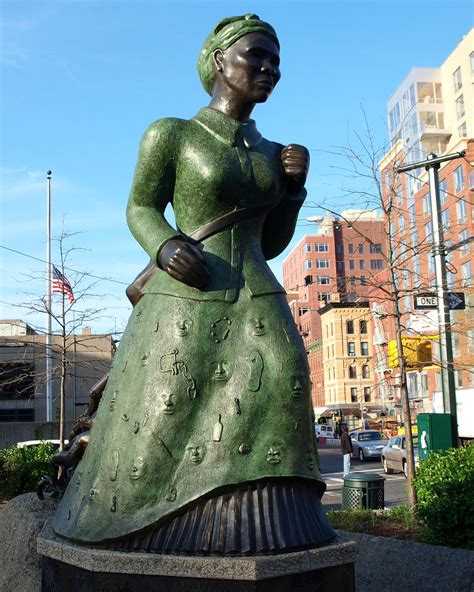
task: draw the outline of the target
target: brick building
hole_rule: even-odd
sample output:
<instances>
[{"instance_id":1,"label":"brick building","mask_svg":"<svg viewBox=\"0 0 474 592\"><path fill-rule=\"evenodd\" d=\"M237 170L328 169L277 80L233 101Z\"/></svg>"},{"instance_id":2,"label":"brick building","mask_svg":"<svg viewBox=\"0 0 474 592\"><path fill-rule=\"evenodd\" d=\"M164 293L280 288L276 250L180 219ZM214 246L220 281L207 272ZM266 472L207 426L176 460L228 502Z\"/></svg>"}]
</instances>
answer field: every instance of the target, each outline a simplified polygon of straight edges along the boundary
<instances>
[{"instance_id":1,"label":"brick building","mask_svg":"<svg viewBox=\"0 0 474 592\"><path fill-rule=\"evenodd\" d=\"M420 292L432 292L436 286L434 270L432 217L427 174L423 168L408 174L394 175L394 167L401 163L424 159L433 151L438 156L466 150L465 157L443 163L439 171L441 206L441 222L448 251L447 272L449 290L464 292L466 299L466 310L451 312L451 321L456 387L461 388L474 386L474 289L472 275L474 265L472 243L474 234L474 29L470 30L439 68L414 68L388 101L389 128L392 147L379 164L385 200L392 200L394 206L389 222L391 239L399 261L398 282L403 294L401 301L403 320L407 335L415 333L427 334L438 333L436 313L424 313L413 309L413 295ZM408 388L414 411L431 411L432 393L441 389L439 369L430 368L423 371L410 372L408 376ZM393 336L393 328L385 321L385 336L382 341Z\"/></svg>"},{"instance_id":2,"label":"brick building","mask_svg":"<svg viewBox=\"0 0 474 592\"><path fill-rule=\"evenodd\" d=\"M328 402L328 392L325 386L327 379L325 372L326 363L323 356L324 338L321 328L321 309L329 304L367 302L373 277L384 267L383 257L385 238L384 220L374 212L359 210L346 210L338 217L327 216L318 220L319 224L314 234L304 236L283 262L283 284L288 293L292 294L289 304L307 349L311 375L313 407L325 407ZM346 377L341 370L335 379L343 381ZM343 400L342 390L336 389L338 400ZM372 360L369 360L370 375L373 376ZM343 313L350 309L342 308Z\"/></svg>"}]
</instances>

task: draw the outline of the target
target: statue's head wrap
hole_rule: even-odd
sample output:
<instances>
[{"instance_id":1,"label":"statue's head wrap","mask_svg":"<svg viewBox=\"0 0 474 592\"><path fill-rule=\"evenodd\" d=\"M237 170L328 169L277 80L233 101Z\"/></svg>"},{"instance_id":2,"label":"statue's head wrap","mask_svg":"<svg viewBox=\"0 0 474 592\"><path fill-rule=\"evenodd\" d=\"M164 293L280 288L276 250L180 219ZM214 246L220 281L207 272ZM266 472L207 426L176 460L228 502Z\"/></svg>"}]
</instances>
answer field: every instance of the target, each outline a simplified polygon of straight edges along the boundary
<instances>
[{"instance_id":1,"label":"statue's head wrap","mask_svg":"<svg viewBox=\"0 0 474 592\"><path fill-rule=\"evenodd\" d=\"M204 43L199 56L197 66L200 79L204 88L208 94L211 94L215 76L215 72L213 62L213 54L215 50L220 49L224 51L245 35L252 33L262 33L272 38L279 48L279 42L275 31L271 25L263 21L255 14L248 14L241 16L229 17L220 21L211 32Z\"/></svg>"}]
</instances>

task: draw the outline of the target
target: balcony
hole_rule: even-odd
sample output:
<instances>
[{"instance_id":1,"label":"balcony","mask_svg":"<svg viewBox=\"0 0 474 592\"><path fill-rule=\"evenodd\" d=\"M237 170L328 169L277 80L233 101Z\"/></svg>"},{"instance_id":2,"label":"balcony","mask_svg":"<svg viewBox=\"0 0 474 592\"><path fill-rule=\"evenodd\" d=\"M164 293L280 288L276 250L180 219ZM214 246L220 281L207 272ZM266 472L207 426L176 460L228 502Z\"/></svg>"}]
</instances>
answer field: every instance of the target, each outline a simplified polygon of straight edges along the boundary
<instances>
[{"instance_id":1,"label":"balcony","mask_svg":"<svg viewBox=\"0 0 474 592\"><path fill-rule=\"evenodd\" d=\"M434 125L433 126L427 125L422 129L420 137L421 141L444 140L448 142L452 134L450 130L443 128L438 127Z\"/></svg>"}]
</instances>

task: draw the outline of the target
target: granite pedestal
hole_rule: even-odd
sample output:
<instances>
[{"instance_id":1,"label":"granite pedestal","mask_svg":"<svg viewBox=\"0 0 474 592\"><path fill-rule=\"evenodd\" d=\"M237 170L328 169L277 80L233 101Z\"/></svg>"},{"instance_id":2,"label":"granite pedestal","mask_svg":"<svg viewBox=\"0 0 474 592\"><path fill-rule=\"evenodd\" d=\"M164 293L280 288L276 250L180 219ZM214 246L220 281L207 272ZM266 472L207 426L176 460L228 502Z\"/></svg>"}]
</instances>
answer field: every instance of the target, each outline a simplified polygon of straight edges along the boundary
<instances>
[{"instance_id":1,"label":"granite pedestal","mask_svg":"<svg viewBox=\"0 0 474 592\"><path fill-rule=\"evenodd\" d=\"M37 551L43 557L42 592L97 592L205 592L341 592L355 592L354 563L357 552L354 541L336 541L328 545L314 549L269 556L233 557L193 557L110 551L78 545L57 537L47 522L37 541Z\"/></svg>"}]
</instances>

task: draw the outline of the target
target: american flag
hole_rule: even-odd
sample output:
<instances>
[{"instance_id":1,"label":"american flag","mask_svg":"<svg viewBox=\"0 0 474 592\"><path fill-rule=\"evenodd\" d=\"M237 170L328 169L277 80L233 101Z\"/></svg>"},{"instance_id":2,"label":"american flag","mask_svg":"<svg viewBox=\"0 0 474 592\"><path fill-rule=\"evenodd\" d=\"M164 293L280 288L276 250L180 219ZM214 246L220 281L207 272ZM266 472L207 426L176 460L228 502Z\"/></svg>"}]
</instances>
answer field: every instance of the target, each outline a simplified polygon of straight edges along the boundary
<instances>
[{"instance_id":1,"label":"american flag","mask_svg":"<svg viewBox=\"0 0 474 592\"><path fill-rule=\"evenodd\" d=\"M67 296L71 305L75 300L73 290L70 283L66 277L53 265L52 268L52 293L59 293L63 294Z\"/></svg>"}]
</instances>

